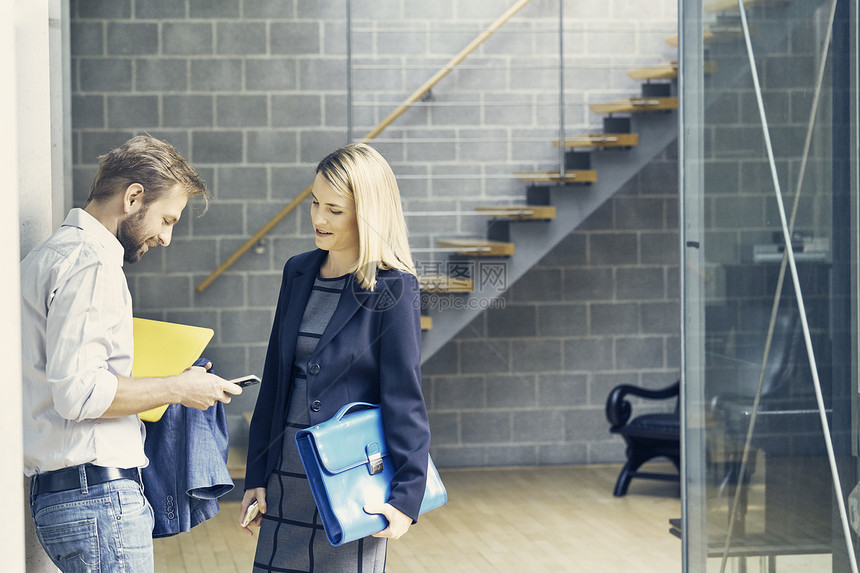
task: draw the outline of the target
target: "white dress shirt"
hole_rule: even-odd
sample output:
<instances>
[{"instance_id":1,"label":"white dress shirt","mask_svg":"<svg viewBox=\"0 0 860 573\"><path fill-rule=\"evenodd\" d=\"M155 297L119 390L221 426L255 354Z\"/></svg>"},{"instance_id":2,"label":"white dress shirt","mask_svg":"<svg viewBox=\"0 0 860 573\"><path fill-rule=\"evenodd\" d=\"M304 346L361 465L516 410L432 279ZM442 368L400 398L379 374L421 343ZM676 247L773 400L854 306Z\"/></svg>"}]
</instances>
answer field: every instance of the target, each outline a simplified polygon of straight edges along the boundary
<instances>
[{"instance_id":1,"label":"white dress shirt","mask_svg":"<svg viewBox=\"0 0 860 573\"><path fill-rule=\"evenodd\" d=\"M131 376L133 357L132 301L123 270L123 248L115 236L97 220L82 209L72 209L59 230L25 257L21 264L22 301L24 468L27 476L89 462L97 465L126 468L146 466L147 460L143 450L144 426L137 415L115 418L100 418L113 401L118 385L116 375Z\"/></svg>"}]
</instances>

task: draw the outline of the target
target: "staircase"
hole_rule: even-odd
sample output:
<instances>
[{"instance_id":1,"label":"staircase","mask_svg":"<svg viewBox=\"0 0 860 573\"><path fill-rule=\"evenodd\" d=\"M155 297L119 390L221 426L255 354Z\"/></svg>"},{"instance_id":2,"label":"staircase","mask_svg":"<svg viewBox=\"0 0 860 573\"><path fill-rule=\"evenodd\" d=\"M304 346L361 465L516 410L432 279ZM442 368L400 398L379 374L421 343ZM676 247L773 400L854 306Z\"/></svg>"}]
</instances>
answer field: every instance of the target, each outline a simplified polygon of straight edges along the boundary
<instances>
[{"instance_id":1,"label":"staircase","mask_svg":"<svg viewBox=\"0 0 860 573\"><path fill-rule=\"evenodd\" d=\"M439 239L437 247L455 250L448 266L464 270L466 276L435 276L434 289L422 288L422 316L426 329L423 335L422 362L428 360L466 325L486 309L535 264L677 138L677 97L672 95L676 88L677 64L666 64L657 67L630 71L630 77L644 81L640 96L589 106L593 114L602 116L603 132L572 136L554 144L565 148L565 169L563 173L557 171L514 173L517 179L527 183L523 206L480 206L476 209L489 217L486 240ZM471 292L464 289L464 280L472 286ZM456 288L449 290L442 288L449 283Z\"/></svg>"}]
</instances>

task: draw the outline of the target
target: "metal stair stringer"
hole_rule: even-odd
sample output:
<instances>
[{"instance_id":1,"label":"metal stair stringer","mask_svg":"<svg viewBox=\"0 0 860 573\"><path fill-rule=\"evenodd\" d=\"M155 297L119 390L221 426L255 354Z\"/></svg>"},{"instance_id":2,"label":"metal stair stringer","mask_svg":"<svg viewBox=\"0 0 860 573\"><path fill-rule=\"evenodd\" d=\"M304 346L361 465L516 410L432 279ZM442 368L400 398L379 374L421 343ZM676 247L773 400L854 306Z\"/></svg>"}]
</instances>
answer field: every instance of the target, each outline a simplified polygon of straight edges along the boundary
<instances>
[{"instance_id":1,"label":"metal stair stringer","mask_svg":"<svg viewBox=\"0 0 860 573\"><path fill-rule=\"evenodd\" d=\"M592 152L592 167L598 171L598 181L589 185L566 185L551 187L551 202L557 209L557 218L551 221L524 221L512 222L510 228L511 240L516 246L516 253L507 258L505 287L509 288L561 241L580 225L595 211L673 142L678 139L678 112L637 113L633 119L633 131L639 134L639 146L630 149ZM438 304L424 311L432 319L432 329L423 332L422 351L422 365L488 307L488 302L505 294L494 284L484 284L478 279L473 292L466 295L470 302L457 309L440 309ZM454 297L458 295L434 295Z\"/></svg>"}]
</instances>

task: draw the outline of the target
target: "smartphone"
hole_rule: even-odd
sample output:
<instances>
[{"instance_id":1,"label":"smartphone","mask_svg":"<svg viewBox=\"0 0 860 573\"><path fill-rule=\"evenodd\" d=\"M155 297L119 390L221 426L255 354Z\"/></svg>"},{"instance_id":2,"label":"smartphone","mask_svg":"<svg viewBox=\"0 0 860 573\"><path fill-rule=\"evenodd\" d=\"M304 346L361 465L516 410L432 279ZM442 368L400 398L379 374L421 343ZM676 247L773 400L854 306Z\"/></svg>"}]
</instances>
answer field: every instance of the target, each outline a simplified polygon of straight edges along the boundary
<instances>
[{"instance_id":1,"label":"smartphone","mask_svg":"<svg viewBox=\"0 0 860 573\"><path fill-rule=\"evenodd\" d=\"M258 515L259 511L258 504L257 500L254 500L248 507L244 517L241 523L242 527L247 527L254 518Z\"/></svg>"},{"instance_id":2,"label":"smartphone","mask_svg":"<svg viewBox=\"0 0 860 573\"><path fill-rule=\"evenodd\" d=\"M254 375L247 375L240 377L228 381L238 385L243 388L260 383L261 379Z\"/></svg>"}]
</instances>

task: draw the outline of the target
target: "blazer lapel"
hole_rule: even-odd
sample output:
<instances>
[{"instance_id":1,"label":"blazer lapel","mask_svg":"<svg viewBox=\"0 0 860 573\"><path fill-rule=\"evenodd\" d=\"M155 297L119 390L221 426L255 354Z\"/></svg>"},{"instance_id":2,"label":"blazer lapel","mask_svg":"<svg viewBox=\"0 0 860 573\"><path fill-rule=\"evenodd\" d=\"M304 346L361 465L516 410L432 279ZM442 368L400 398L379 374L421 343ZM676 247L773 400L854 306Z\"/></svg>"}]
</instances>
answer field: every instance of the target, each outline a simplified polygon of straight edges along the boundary
<instances>
[{"instance_id":1,"label":"blazer lapel","mask_svg":"<svg viewBox=\"0 0 860 573\"><path fill-rule=\"evenodd\" d=\"M301 323L318 271L327 252L319 249L315 254L316 256L309 257L307 262L304 266L297 268L293 277L289 302L282 325L283 331L282 347L289 355L289 368L292 369L292 359Z\"/></svg>"},{"instance_id":2,"label":"blazer lapel","mask_svg":"<svg viewBox=\"0 0 860 573\"><path fill-rule=\"evenodd\" d=\"M368 305L371 295L372 294L360 287L353 276L346 286L344 291L340 298L338 305L321 338L316 348L315 353L321 349L328 343L340 332L359 309Z\"/></svg>"}]
</instances>

